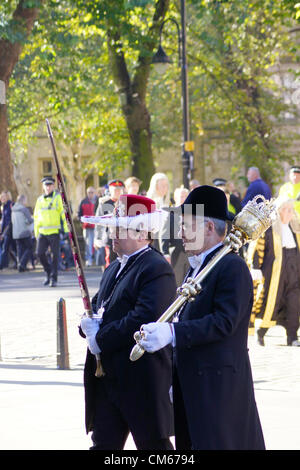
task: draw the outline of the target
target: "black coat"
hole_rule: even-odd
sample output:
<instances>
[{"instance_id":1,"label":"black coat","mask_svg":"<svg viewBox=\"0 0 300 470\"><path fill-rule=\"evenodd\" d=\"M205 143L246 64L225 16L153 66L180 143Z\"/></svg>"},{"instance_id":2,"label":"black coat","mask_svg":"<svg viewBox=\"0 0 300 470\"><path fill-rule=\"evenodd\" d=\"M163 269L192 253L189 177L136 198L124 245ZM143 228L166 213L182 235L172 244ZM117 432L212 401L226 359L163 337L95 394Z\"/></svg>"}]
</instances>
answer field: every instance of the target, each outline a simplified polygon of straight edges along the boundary
<instances>
[{"instance_id":1,"label":"black coat","mask_svg":"<svg viewBox=\"0 0 300 470\"><path fill-rule=\"evenodd\" d=\"M161 254L152 248L136 261L131 256L125 268L126 273L118 284L108 305L103 316L103 322L96 336L96 340L101 350L101 360L106 376L102 378L95 378L95 357L88 351L85 367L86 415L87 432L92 429L93 417L95 402L95 385L96 381L104 386L106 379L115 381L118 404L130 428L133 423L140 440L144 440L165 438L171 435L173 427L173 413L169 395L169 391L172 381L171 347L167 347L153 354L145 353L139 360L132 362L129 358L132 347L136 344L133 338L134 332L139 331L141 324L156 321L172 302L176 294L176 284L173 270ZM105 271L102 278L99 290L92 301L94 311L98 310L102 300L107 298L113 287L120 264L116 259Z\"/></svg>"},{"instance_id":2,"label":"black coat","mask_svg":"<svg viewBox=\"0 0 300 470\"><path fill-rule=\"evenodd\" d=\"M188 303L182 312L178 323L174 323L176 336L176 351L177 371L183 397L193 449L226 450L264 449L264 442L255 400L252 376L247 347L248 326L253 300L252 280L247 266L243 259L234 253L230 253L221 259L202 283L203 290L196 298L194 302ZM205 265L216 251L206 257Z\"/></svg>"}]
</instances>

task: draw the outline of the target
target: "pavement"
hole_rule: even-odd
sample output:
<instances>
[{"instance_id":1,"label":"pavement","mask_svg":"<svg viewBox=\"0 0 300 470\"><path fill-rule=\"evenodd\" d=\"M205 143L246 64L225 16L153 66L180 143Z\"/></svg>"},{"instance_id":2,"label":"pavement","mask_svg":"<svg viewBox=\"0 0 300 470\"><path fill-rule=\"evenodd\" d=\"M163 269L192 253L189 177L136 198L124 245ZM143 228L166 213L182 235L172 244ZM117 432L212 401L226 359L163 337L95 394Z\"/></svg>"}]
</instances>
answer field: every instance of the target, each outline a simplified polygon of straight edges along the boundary
<instances>
[{"instance_id":1,"label":"pavement","mask_svg":"<svg viewBox=\"0 0 300 470\"><path fill-rule=\"evenodd\" d=\"M84 423L84 406L83 369L86 351L85 341L78 335L78 323L83 310L75 269L59 272L58 286L54 288L42 286L44 275L42 269L38 265L37 269L23 273L10 269L0 270L0 450L87 450L91 444L90 436L85 434ZM249 351L253 375L256 399L265 438L267 450L300 450L300 348L285 346L285 333L282 327L276 326L269 331L265 339L266 346L262 347L257 344L254 337L249 337ZM57 304L60 298L65 299L67 320L68 368L61 369L58 365L57 328ZM88 267L85 271L90 297L97 291L101 275L99 267ZM126 450L135 450L131 435L126 444Z\"/></svg>"}]
</instances>

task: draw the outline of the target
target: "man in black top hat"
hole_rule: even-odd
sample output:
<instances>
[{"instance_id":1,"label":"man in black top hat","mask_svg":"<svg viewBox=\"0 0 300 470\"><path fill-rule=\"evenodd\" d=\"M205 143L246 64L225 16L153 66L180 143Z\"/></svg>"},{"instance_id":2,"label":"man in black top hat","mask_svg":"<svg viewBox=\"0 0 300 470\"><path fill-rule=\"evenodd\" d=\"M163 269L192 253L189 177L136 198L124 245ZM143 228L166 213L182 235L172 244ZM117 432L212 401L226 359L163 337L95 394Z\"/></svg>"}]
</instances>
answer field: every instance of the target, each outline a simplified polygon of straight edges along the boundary
<instances>
[{"instance_id":1,"label":"man in black top hat","mask_svg":"<svg viewBox=\"0 0 300 470\"><path fill-rule=\"evenodd\" d=\"M150 323L142 327L144 337L140 343L145 350L152 353L169 344L173 344L173 359L174 363L173 386L176 449L211 450L231 450L264 449L264 441L254 395L254 390L247 348L248 327L253 300L253 288L251 276L245 261L238 255L232 252L224 256L202 282L202 292L196 296L194 301L188 303L179 311L173 323ZM226 232L226 222L229 218L226 196L223 191L211 186L200 186L191 192L181 207L182 215L182 238L185 249L188 254L191 267L187 276L194 277L203 269L214 255L221 249Z\"/></svg>"}]
</instances>

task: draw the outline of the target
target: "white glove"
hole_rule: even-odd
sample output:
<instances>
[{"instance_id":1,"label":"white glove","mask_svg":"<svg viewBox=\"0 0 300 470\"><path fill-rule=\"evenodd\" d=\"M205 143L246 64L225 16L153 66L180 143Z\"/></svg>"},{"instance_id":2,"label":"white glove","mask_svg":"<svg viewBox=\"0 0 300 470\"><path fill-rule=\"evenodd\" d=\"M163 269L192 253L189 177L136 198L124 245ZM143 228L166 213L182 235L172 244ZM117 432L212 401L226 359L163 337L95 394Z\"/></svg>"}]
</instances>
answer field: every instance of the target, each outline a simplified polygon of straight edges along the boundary
<instances>
[{"instance_id":1,"label":"white glove","mask_svg":"<svg viewBox=\"0 0 300 470\"><path fill-rule=\"evenodd\" d=\"M99 354L101 351L96 341L96 335L99 330L100 325L102 321L102 318L100 318L96 315L92 315L94 316L91 318L87 316L83 316L81 320L80 326L82 330L86 337L87 345L92 354Z\"/></svg>"},{"instance_id":2,"label":"white glove","mask_svg":"<svg viewBox=\"0 0 300 470\"><path fill-rule=\"evenodd\" d=\"M260 269L251 269L250 271L252 278L254 281L258 281L262 280L263 277L262 272Z\"/></svg>"},{"instance_id":3,"label":"white glove","mask_svg":"<svg viewBox=\"0 0 300 470\"><path fill-rule=\"evenodd\" d=\"M167 345L171 343L173 339L173 332L172 327L170 323L160 322L154 322L141 326L142 334L142 338L139 343L147 352L153 353L163 348Z\"/></svg>"}]
</instances>

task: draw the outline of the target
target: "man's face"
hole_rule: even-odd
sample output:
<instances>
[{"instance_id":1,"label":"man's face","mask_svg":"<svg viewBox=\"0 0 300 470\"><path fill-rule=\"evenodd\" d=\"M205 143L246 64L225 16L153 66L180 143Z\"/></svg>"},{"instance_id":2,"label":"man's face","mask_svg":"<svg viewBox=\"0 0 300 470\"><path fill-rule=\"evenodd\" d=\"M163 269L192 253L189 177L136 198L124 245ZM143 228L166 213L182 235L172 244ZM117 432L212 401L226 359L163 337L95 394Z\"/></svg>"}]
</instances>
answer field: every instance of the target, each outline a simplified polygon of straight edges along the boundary
<instances>
[{"instance_id":1,"label":"man's face","mask_svg":"<svg viewBox=\"0 0 300 470\"><path fill-rule=\"evenodd\" d=\"M124 188L119 186L111 186L113 185L109 186L109 190L112 200L117 201L119 198L122 193L123 195L123 192Z\"/></svg>"},{"instance_id":2,"label":"man's face","mask_svg":"<svg viewBox=\"0 0 300 470\"><path fill-rule=\"evenodd\" d=\"M54 189L54 185L52 182L51 184L47 183L43 183L43 188L46 195L50 194Z\"/></svg>"},{"instance_id":3,"label":"man's face","mask_svg":"<svg viewBox=\"0 0 300 470\"><path fill-rule=\"evenodd\" d=\"M295 171L290 171L290 176L289 174L290 180L293 183L291 184L296 184L300 182L300 173L294 172Z\"/></svg>"},{"instance_id":4,"label":"man's face","mask_svg":"<svg viewBox=\"0 0 300 470\"><path fill-rule=\"evenodd\" d=\"M91 189L90 188L87 192L87 195L89 199L93 199L94 195L95 195L95 191Z\"/></svg>"},{"instance_id":5,"label":"man's face","mask_svg":"<svg viewBox=\"0 0 300 470\"><path fill-rule=\"evenodd\" d=\"M205 225L204 218L200 216L195 217L195 216L188 214L182 216L181 233L184 249L187 254L190 255L198 254L202 252L205 244Z\"/></svg>"},{"instance_id":6,"label":"man's face","mask_svg":"<svg viewBox=\"0 0 300 470\"><path fill-rule=\"evenodd\" d=\"M247 178L250 183L255 180L255 172L251 169L249 169L247 173Z\"/></svg>"},{"instance_id":7,"label":"man's face","mask_svg":"<svg viewBox=\"0 0 300 470\"><path fill-rule=\"evenodd\" d=\"M138 239L139 237L139 233L135 231L117 227L115 228L110 228L110 236L112 240L112 247L114 252L121 256L125 254L126 255L133 253L139 249Z\"/></svg>"},{"instance_id":8,"label":"man's face","mask_svg":"<svg viewBox=\"0 0 300 470\"><path fill-rule=\"evenodd\" d=\"M139 184L137 182L133 181L127 189L128 194L133 194L137 195L139 191Z\"/></svg>"}]
</instances>

